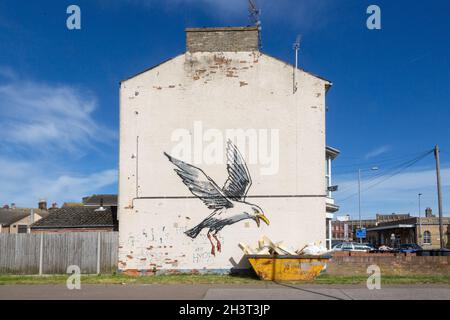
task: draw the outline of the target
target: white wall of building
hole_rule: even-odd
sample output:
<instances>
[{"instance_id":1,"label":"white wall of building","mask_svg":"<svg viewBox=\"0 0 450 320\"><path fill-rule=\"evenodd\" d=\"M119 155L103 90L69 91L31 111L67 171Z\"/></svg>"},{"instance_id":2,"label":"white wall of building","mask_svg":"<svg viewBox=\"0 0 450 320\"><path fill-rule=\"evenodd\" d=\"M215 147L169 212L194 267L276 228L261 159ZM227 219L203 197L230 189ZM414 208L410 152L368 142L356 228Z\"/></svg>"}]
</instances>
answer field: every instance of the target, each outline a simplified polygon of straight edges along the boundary
<instances>
[{"instance_id":1,"label":"white wall of building","mask_svg":"<svg viewBox=\"0 0 450 320\"><path fill-rule=\"evenodd\" d=\"M193 270L220 270L247 266L242 260L243 253L237 245L242 242L254 246L263 234L275 241L282 241L295 249L313 241L325 241L325 105L326 81L300 70L295 71L299 89L293 94L293 66L258 52L197 53L184 54L120 83L120 145L119 210L120 232L119 269L124 270ZM226 132L230 129L243 129L256 134L256 138L245 144L236 143L246 159L253 182L247 201L262 207L270 223L269 227L263 224L258 228L254 220L244 220L224 228L219 234L223 250L214 256L205 230L194 240L183 233L202 221L211 211L198 199L193 197L174 170L174 166L162 153L168 153L200 168L222 187L227 177L225 156ZM192 144L192 157L175 154L180 145L180 133L189 132ZM199 157L199 150L211 151L213 141L224 154L220 163L209 163L207 157ZM272 160L267 162L259 153L273 140ZM249 152L254 146L256 155ZM270 139L264 139L266 133Z\"/></svg>"}]
</instances>

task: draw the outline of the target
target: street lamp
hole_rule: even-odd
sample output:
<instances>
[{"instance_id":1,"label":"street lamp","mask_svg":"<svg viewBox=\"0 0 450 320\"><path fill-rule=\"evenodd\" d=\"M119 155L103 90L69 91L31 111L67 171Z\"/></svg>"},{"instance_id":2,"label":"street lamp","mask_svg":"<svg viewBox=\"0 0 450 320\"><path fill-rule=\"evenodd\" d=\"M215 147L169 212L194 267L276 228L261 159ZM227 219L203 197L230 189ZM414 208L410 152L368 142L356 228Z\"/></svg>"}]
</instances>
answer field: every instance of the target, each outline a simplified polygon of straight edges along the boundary
<instances>
[{"instance_id":1,"label":"street lamp","mask_svg":"<svg viewBox=\"0 0 450 320\"><path fill-rule=\"evenodd\" d=\"M419 193L418 196L418 202L419 218L419 235L418 240L420 245L422 245L422 239L421 222L421 199L422 193Z\"/></svg>"},{"instance_id":2,"label":"street lamp","mask_svg":"<svg viewBox=\"0 0 450 320\"><path fill-rule=\"evenodd\" d=\"M359 218L359 228L361 231L362 227L361 210L361 172L363 171L362 169L358 169L358 200ZM379 169L376 165L375 167L373 167L369 170L375 171ZM360 236L360 241L358 242L362 243L362 239Z\"/></svg>"}]
</instances>

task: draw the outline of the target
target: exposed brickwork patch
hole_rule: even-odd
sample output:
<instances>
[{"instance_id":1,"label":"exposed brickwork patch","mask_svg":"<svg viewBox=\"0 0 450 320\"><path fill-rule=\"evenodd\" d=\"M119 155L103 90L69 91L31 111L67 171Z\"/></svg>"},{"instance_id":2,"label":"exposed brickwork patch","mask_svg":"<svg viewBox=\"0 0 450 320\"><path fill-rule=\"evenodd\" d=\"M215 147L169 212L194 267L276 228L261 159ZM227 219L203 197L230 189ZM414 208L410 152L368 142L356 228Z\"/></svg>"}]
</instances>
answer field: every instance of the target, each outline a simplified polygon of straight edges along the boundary
<instances>
[{"instance_id":1,"label":"exposed brickwork patch","mask_svg":"<svg viewBox=\"0 0 450 320\"><path fill-rule=\"evenodd\" d=\"M218 28L196 29L186 29L186 43L187 51L192 52L226 52L249 51L256 51L259 49L258 42L259 41L257 28L250 27L248 28Z\"/></svg>"}]
</instances>

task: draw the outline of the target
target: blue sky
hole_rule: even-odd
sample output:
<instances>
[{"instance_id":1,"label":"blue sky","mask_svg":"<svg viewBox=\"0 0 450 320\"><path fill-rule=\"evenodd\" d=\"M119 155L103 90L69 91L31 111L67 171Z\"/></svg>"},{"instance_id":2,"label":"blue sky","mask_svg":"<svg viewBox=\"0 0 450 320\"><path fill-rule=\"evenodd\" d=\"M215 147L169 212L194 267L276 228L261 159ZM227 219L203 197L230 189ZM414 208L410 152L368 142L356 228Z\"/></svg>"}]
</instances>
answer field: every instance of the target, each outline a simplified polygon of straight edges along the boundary
<instances>
[{"instance_id":1,"label":"blue sky","mask_svg":"<svg viewBox=\"0 0 450 320\"><path fill-rule=\"evenodd\" d=\"M47 198L49 202L79 201L80 197L92 193L117 193L118 135L118 92L120 80L184 51L184 27L247 25L246 0L168 0L164 1L124 0L29 1L5 0L0 3L0 165L0 203L16 203L21 206L34 205L39 197ZM299 62L302 68L331 80L334 84L327 97L327 143L343 151L334 164L334 181L343 190L335 194L343 214L357 215L356 178L358 168L368 169L378 164L380 171L363 171L363 189L381 180L437 144L441 146L442 178L444 190L444 212L450 213L450 40L450 4L449 0L417 1L312 0L294 1L282 0L274 1L260 0L263 28L263 51L287 61L293 61L292 43L298 34L303 35ZM437 212L433 156L429 156L389 179L363 192L363 216L370 216L376 213L409 212L417 215L417 193L423 193L422 207L430 206ZM382 30L366 29L366 9L372 3L381 7ZM66 27L66 9L72 3L81 7L81 30L69 31Z\"/></svg>"}]
</instances>

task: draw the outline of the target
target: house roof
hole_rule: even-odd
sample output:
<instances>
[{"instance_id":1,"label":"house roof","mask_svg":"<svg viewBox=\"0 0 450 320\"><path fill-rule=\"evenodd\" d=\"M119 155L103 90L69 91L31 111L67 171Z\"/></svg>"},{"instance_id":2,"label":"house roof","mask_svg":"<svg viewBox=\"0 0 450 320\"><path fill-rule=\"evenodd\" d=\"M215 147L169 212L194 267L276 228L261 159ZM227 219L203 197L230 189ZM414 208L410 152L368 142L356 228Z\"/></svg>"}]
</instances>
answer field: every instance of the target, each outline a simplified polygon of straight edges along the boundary
<instances>
[{"instance_id":1,"label":"house roof","mask_svg":"<svg viewBox=\"0 0 450 320\"><path fill-rule=\"evenodd\" d=\"M83 197L83 205L86 206L101 206L99 205L108 206L117 206L117 200L118 198L116 194L101 194L97 195L95 194L91 196Z\"/></svg>"},{"instance_id":2,"label":"house roof","mask_svg":"<svg viewBox=\"0 0 450 320\"><path fill-rule=\"evenodd\" d=\"M62 207L68 207L83 206L83 203L79 202L64 202Z\"/></svg>"},{"instance_id":3,"label":"house roof","mask_svg":"<svg viewBox=\"0 0 450 320\"><path fill-rule=\"evenodd\" d=\"M20 210L20 211L13 209L1 209L0 212L0 225L5 226L9 226L14 223L24 218L30 214Z\"/></svg>"},{"instance_id":4,"label":"house roof","mask_svg":"<svg viewBox=\"0 0 450 320\"><path fill-rule=\"evenodd\" d=\"M47 216L49 214L48 211L38 209L34 208L17 208L13 209L9 208L8 209L2 208L0 208L0 225L4 226L8 226L30 215L31 209L36 214L37 214L42 217L42 218Z\"/></svg>"},{"instance_id":5,"label":"house roof","mask_svg":"<svg viewBox=\"0 0 450 320\"><path fill-rule=\"evenodd\" d=\"M99 207L85 207L65 207L53 210L48 216L34 223L31 227L32 229L65 228L83 228L106 227L114 227L116 223L115 219L117 207L104 207L104 210L98 210Z\"/></svg>"},{"instance_id":6,"label":"house roof","mask_svg":"<svg viewBox=\"0 0 450 320\"><path fill-rule=\"evenodd\" d=\"M415 224L402 224L396 223L398 224L390 225L383 225L371 228L368 228L367 231L388 230L391 229L397 229L414 228L415 226Z\"/></svg>"}]
</instances>

